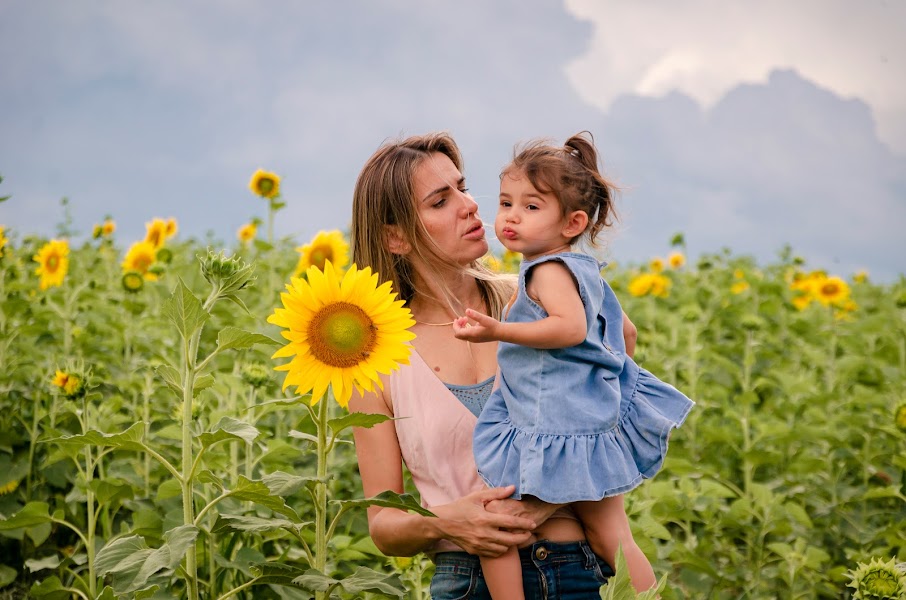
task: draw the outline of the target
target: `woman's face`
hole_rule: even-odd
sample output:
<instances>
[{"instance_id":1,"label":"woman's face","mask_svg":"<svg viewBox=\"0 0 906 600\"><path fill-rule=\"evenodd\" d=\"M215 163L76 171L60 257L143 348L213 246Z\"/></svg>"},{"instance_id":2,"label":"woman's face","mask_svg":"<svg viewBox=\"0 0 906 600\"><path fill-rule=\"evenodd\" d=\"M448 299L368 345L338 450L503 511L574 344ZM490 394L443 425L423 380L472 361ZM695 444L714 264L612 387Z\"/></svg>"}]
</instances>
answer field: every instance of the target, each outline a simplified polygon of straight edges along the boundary
<instances>
[{"instance_id":1,"label":"woman's face","mask_svg":"<svg viewBox=\"0 0 906 600\"><path fill-rule=\"evenodd\" d=\"M442 153L434 153L420 164L414 175L414 183L416 210L427 232L442 254L461 265L466 265L484 255L488 250L484 227L477 213L478 207L465 185L465 179L449 157Z\"/></svg>"}]
</instances>

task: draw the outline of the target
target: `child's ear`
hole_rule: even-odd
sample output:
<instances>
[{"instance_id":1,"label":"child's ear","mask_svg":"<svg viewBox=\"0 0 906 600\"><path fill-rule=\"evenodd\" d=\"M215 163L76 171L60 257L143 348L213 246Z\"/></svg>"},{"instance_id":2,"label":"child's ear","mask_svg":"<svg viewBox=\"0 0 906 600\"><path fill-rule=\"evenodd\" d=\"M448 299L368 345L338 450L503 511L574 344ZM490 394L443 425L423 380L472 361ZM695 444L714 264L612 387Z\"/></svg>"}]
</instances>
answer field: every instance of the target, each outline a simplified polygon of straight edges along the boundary
<instances>
[{"instance_id":1,"label":"child's ear","mask_svg":"<svg viewBox=\"0 0 906 600\"><path fill-rule=\"evenodd\" d=\"M387 248L391 253L399 255L407 255L411 250L411 244L407 241L406 237L397 225L384 225L384 242Z\"/></svg>"},{"instance_id":2,"label":"child's ear","mask_svg":"<svg viewBox=\"0 0 906 600\"><path fill-rule=\"evenodd\" d=\"M567 215L566 222L562 230L562 234L566 237L571 238L581 235L585 230L588 224L589 219L587 213L583 211L577 210Z\"/></svg>"}]
</instances>

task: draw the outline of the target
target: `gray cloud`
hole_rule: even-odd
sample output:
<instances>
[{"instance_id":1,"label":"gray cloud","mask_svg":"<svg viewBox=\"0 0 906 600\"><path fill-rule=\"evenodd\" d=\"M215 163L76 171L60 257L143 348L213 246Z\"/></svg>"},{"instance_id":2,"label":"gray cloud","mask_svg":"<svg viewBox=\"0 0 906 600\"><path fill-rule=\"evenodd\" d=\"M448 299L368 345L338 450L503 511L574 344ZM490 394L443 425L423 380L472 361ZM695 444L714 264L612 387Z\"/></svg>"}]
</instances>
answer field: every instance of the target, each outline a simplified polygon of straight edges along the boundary
<instances>
[{"instance_id":1,"label":"gray cloud","mask_svg":"<svg viewBox=\"0 0 906 600\"><path fill-rule=\"evenodd\" d=\"M770 260L785 242L820 266L848 270L864 266L887 278L901 272L902 240L905 165L876 139L871 112L864 102L843 99L789 71L776 73L767 83L737 87L709 108L677 92L654 98L622 94L606 112L583 102L571 84L564 67L587 50L593 31L591 25L546 2L461 2L452 8L429 2L268 3L265 8L244 3L116 2L54 6L18 0L0 7L0 98L0 170L6 178L0 191L15 197L0 207L0 222L24 232L52 234L61 195L71 196L76 223L85 232L107 212L117 219L121 243L143 236L143 223L156 216L177 216L183 235L203 236L209 230L228 242L249 216L264 216L264 205L245 188L249 177L259 166L282 174L287 205L276 231L302 242L321 228L346 228L357 170L384 139L436 129L450 129L464 149L468 177L488 221L496 208L497 174L517 142L538 136L560 139L585 128L595 133L607 166L628 188L623 201L625 228L615 236L611 251L620 262L641 260L664 251L671 233L684 230L693 253L727 247Z\"/></svg>"}]
</instances>

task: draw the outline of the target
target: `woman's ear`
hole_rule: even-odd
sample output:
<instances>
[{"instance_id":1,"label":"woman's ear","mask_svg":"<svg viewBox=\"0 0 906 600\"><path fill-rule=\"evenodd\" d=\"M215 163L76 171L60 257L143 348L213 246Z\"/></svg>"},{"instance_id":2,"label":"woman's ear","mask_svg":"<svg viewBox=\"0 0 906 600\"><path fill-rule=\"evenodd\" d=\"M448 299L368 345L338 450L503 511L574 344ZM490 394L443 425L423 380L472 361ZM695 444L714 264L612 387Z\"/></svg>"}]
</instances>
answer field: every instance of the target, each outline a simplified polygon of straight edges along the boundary
<instances>
[{"instance_id":1,"label":"woman's ear","mask_svg":"<svg viewBox=\"0 0 906 600\"><path fill-rule=\"evenodd\" d=\"M391 253L399 255L407 255L411 250L411 244L407 241L406 237L398 225L384 225L384 242L387 248Z\"/></svg>"},{"instance_id":2,"label":"woman's ear","mask_svg":"<svg viewBox=\"0 0 906 600\"><path fill-rule=\"evenodd\" d=\"M577 210L568 215L564 226L561 233L566 237L571 238L581 235L585 230L588 224L589 219L587 213L583 211Z\"/></svg>"}]
</instances>

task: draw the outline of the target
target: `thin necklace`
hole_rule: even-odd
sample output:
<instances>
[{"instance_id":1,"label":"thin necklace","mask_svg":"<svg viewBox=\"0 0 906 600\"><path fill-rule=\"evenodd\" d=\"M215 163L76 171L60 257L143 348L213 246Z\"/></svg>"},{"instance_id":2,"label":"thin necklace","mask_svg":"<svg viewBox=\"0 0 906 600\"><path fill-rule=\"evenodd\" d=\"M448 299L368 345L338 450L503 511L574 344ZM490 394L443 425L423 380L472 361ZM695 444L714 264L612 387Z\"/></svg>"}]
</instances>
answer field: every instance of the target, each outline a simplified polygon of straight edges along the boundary
<instances>
[{"instance_id":1,"label":"thin necklace","mask_svg":"<svg viewBox=\"0 0 906 600\"><path fill-rule=\"evenodd\" d=\"M455 321L446 322L442 323L433 323L415 320L416 323L418 324L430 326L445 326L452 325Z\"/></svg>"}]
</instances>

